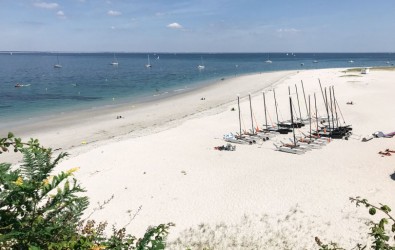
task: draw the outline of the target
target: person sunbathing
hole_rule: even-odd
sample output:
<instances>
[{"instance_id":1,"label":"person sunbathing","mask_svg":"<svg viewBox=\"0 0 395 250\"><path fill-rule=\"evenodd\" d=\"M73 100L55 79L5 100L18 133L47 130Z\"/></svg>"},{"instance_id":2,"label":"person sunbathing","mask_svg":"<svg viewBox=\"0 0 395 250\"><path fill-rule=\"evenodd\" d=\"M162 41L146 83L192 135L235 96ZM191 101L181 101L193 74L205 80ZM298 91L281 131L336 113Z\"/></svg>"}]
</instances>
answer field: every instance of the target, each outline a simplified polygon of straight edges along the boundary
<instances>
[{"instance_id":1,"label":"person sunbathing","mask_svg":"<svg viewBox=\"0 0 395 250\"><path fill-rule=\"evenodd\" d=\"M391 156L391 153L389 152L385 152L379 151L378 154L380 154L384 156Z\"/></svg>"}]
</instances>

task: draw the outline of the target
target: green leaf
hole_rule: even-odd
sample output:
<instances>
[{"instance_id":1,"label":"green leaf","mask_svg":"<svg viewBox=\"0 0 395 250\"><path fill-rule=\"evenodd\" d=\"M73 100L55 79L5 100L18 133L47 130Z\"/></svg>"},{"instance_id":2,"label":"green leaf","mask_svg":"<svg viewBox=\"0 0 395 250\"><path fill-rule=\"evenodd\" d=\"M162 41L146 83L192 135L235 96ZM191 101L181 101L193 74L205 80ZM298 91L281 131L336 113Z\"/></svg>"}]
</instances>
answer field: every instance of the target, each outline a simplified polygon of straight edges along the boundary
<instances>
[{"instance_id":1,"label":"green leaf","mask_svg":"<svg viewBox=\"0 0 395 250\"><path fill-rule=\"evenodd\" d=\"M371 215L375 215L376 213L376 209L374 208L370 208L369 211L370 216Z\"/></svg>"},{"instance_id":2,"label":"green leaf","mask_svg":"<svg viewBox=\"0 0 395 250\"><path fill-rule=\"evenodd\" d=\"M388 213L391 212L390 206L389 208L387 205L383 205L381 208L382 211L383 209L383 211Z\"/></svg>"},{"instance_id":3,"label":"green leaf","mask_svg":"<svg viewBox=\"0 0 395 250\"><path fill-rule=\"evenodd\" d=\"M11 132L9 132L7 137L9 138L7 139L10 139L14 137L14 134Z\"/></svg>"}]
</instances>

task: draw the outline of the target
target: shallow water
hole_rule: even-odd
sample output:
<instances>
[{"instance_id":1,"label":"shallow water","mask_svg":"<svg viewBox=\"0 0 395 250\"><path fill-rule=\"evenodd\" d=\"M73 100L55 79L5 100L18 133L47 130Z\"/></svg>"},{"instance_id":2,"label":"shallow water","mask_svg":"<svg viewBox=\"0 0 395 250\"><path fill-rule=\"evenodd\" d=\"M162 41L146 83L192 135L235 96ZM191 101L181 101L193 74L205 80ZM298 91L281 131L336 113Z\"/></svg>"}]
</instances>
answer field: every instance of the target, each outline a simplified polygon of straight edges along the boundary
<instances>
[{"instance_id":1,"label":"shallow water","mask_svg":"<svg viewBox=\"0 0 395 250\"><path fill-rule=\"evenodd\" d=\"M0 120L4 122L19 120L73 110L86 109L129 102L135 103L149 100L153 100L174 94L225 78L249 73L285 70L326 68L379 66L389 66L395 62L395 54L391 53L302 53L298 54L286 53L197 54L150 53L152 68L146 68L147 60L147 54L139 53L120 53L115 55L120 65L116 66L109 65L113 60L113 53L14 53L0 53ZM57 69L52 66L57 62L57 56L63 68ZM196 67L203 62L205 66L205 70L200 70ZM269 58L273 63L265 63ZM14 87L18 83L24 87Z\"/></svg>"}]
</instances>

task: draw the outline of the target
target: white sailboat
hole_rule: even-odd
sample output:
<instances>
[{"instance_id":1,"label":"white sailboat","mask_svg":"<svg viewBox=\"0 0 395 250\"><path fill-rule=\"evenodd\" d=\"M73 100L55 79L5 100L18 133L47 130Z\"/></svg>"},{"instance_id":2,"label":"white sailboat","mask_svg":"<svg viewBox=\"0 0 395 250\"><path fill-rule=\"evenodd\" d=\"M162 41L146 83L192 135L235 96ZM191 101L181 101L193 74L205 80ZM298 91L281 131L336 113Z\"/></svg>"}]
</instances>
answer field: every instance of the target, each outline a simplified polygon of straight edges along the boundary
<instances>
[{"instance_id":1,"label":"white sailboat","mask_svg":"<svg viewBox=\"0 0 395 250\"><path fill-rule=\"evenodd\" d=\"M57 54L57 62L54 66L54 68L62 68L62 66L59 62L59 59Z\"/></svg>"},{"instance_id":2,"label":"white sailboat","mask_svg":"<svg viewBox=\"0 0 395 250\"><path fill-rule=\"evenodd\" d=\"M205 69L205 65L204 65L202 57L201 58L201 64L200 64L196 67L200 70L201 70Z\"/></svg>"},{"instance_id":3,"label":"white sailboat","mask_svg":"<svg viewBox=\"0 0 395 250\"><path fill-rule=\"evenodd\" d=\"M151 68L152 66L150 62L150 58L148 54L148 61L146 65L145 64L146 68Z\"/></svg>"},{"instance_id":4,"label":"white sailboat","mask_svg":"<svg viewBox=\"0 0 395 250\"><path fill-rule=\"evenodd\" d=\"M120 65L119 64L116 57L115 58L115 54L114 52L114 57L112 63L111 61L110 65L116 66Z\"/></svg>"},{"instance_id":5,"label":"white sailboat","mask_svg":"<svg viewBox=\"0 0 395 250\"><path fill-rule=\"evenodd\" d=\"M268 59L264 62L267 63L272 63L272 62L269 57L269 53L268 55Z\"/></svg>"}]
</instances>

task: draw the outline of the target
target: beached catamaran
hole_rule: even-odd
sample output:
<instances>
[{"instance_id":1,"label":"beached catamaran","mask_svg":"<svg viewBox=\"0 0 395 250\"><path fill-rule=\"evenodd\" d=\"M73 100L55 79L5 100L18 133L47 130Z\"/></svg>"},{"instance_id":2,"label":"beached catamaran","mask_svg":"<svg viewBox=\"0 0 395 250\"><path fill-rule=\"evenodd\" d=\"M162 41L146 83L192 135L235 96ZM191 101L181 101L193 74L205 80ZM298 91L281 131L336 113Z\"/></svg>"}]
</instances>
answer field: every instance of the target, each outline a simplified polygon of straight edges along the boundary
<instances>
[{"instance_id":1,"label":"beached catamaran","mask_svg":"<svg viewBox=\"0 0 395 250\"><path fill-rule=\"evenodd\" d=\"M351 134L352 129L351 125L346 125L343 116L344 125L340 126L339 121L337 110L341 113L340 106L339 106L335 97L334 87L329 87L329 96L328 98L327 89L323 91L321 83L319 82L327 114L327 119L322 121L323 127L317 129L313 134L314 135L322 137L329 137L335 139L340 139L344 138L347 139Z\"/></svg>"},{"instance_id":2,"label":"beached catamaran","mask_svg":"<svg viewBox=\"0 0 395 250\"><path fill-rule=\"evenodd\" d=\"M256 138L251 137L244 135L243 136L241 125L241 118L240 101L240 97L238 94L237 97L238 108L239 126L239 132L235 133L237 134L235 135L232 133L227 134L223 136L223 139L228 142L236 143L241 144L255 144L256 142Z\"/></svg>"},{"instance_id":3,"label":"beached catamaran","mask_svg":"<svg viewBox=\"0 0 395 250\"><path fill-rule=\"evenodd\" d=\"M297 142L295 134L295 126L292 126L293 138L293 140L291 140L291 143L283 143L283 141L281 145L278 145L274 143L274 147L275 146L277 151L295 154L302 154L306 152L308 150L312 150L308 147L302 146ZM295 122L294 121L293 118L292 103L292 99L289 95L289 100L291 119L291 123Z\"/></svg>"},{"instance_id":4,"label":"beached catamaran","mask_svg":"<svg viewBox=\"0 0 395 250\"><path fill-rule=\"evenodd\" d=\"M251 121L251 128L249 132L245 131L244 134L253 138L260 139L261 139L264 141L268 140L275 135L260 129L258 125L256 123L256 128L254 125L254 116L252 106L251 98L251 94L249 94L250 113Z\"/></svg>"}]
</instances>

